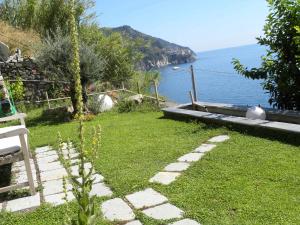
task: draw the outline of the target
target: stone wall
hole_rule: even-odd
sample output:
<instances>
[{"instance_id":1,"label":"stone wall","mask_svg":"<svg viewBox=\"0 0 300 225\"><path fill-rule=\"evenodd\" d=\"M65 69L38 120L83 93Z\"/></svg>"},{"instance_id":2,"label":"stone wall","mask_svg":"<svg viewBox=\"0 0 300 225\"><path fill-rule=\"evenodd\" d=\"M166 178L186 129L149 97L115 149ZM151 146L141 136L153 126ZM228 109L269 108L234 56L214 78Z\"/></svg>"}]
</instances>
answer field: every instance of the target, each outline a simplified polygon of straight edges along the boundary
<instances>
[{"instance_id":1,"label":"stone wall","mask_svg":"<svg viewBox=\"0 0 300 225\"><path fill-rule=\"evenodd\" d=\"M44 100L46 91L50 90L53 84L48 82L48 78L44 75L38 71L37 65L34 63L32 59L28 58L24 58L19 61L15 60L10 62L0 62L0 69L1 73L5 80L15 80L19 77L24 80L25 94L25 101L35 101Z\"/></svg>"}]
</instances>

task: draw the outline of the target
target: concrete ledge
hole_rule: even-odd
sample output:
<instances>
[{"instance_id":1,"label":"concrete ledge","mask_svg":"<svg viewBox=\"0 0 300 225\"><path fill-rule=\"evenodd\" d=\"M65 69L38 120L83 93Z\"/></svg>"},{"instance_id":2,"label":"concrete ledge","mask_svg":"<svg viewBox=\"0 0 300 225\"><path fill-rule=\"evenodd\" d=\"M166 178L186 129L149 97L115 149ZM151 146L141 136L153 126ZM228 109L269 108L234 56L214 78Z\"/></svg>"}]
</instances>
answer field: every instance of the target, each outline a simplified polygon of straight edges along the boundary
<instances>
[{"instance_id":1,"label":"concrete ledge","mask_svg":"<svg viewBox=\"0 0 300 225\"><path fill-rule=\"evenodd\" d=\"M196 110L204 112L207 110L208 112L213 113L228 115L230 116L245 117L247 110L250 106L245 106L228 104L216 103L200 102L196 102ZM270 108L263 108L266 112L267 117L266 120L271 121L281 122L288 123L300 124L300 112L298 111L286 110L278 110ZM176 107L176 108L187 109L192 109L192 105L190 104L184 104Z\"/></svg>"},{"instance_id":2,"label":"concrete ledge","mask_svg":"<svg viewBox=\"0 0 300 225\"><path fill-rule=\"evenodd\" d=\"M265 120L256 120L248 119L244 117L234 116L217 113L205 112L186 109L182 109L179 105L178 107L168 108L163 109L164 114L166 117L187 118L193 118L205 121L210 121L220 123L226 123L235 124L265 129L269 129L287 132L292 133L300 134L300 124L295 124L280 122L276 122Z\"/></svg>"}]
</instances>

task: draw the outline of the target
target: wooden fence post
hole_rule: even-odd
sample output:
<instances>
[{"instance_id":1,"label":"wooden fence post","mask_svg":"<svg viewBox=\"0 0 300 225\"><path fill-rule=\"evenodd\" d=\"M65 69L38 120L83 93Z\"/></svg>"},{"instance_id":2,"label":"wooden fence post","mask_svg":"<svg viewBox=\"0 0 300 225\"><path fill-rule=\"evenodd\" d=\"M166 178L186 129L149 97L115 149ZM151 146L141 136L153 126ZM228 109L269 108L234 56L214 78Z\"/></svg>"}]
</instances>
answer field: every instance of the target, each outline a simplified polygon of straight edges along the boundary
<instances>
[{"instance_id":1,"label":"wooden fence post","mask_svg":"<svg viewBox=\"0 0 300 225\"><path fill-rule=\"evenodd\" d=\"M141 92L139 82L137 82L137 91L139 95Z\"/></svg>"},{"instance_id":2,"label":"wooden fence post","mask_svg":"<svg viewBox=\"0 0 300 225\"><path fill-rule=\"evenodd\" d=\"M122 84L122 89L124 92L125 89L124 82L120 83Z\"/></svg>"},{"instance_id":3,"label":"wooden fence post","mask_svg":"<svg viewBox=\"0 0 300 225\"><path fill-rule=\"evenodd\" d=\"M190 96L192 105L192 107L195 111L195 102L194 97L192 91L189 91Z\"/></svg>"},{"instance_id":4,"label":"wooden fence post","mask_svg":"<svg viewBox=\"0 0 300 225\"><path fill-rule=\"evenodd\" d=\"M48 95L47 91L45 94L46 94L46 98L48 105L48 109L52 108L51 107Z\"/></svg>"},{"instance_id":5,"label":"wooden fence post","mask_svg":"<svg viewBox=\"0 0 300 225\"><path fill-rule=\"evenodd\" d=\"M155 93L158 107L160 103L159 100L159 96L158 92L157 83L155 79L154 81Z\"/></svg>"},{"instance_id":6,"label":"wooden fence post","mask_svg":"<svg viewBox=\"0 0 300 225\"><path fill-rule=\"evenodd\" d=\"M191 65L191 76L192 80L193 94L193 98L196 103L197 101L197 95L196 86L195 77L193 65Z\"/></svg>"}]
</instances>

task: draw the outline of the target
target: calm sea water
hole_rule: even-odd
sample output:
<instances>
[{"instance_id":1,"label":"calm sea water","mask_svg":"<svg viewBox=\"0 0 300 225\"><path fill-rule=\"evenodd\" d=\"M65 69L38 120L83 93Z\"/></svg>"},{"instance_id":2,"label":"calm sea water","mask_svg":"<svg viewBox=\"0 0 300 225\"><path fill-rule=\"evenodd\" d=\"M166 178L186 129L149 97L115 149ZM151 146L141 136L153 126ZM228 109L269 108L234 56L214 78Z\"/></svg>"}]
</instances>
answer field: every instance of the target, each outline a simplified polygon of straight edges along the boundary
<instances>
[{"instance_id":1,"label":"calm sea water","mask_svg":"<svg viewBox=\"0 0 300 225\"><path fill-rule=\"evenodd\" d=\"M240 47L217 50L206 52L202 52L198 54L199 60L193 63L196 76L196 83L198 95L198 101L202 101L224 103L228 103L242 105L249 105L249 106L261 104L262 106L269 107L268 100L268 96L262 88L260 80L254 80L248 79L236 73L231 62L233 58L237 58L245 65L249 67L259 66L261 57L265 53L265 49L263 47L256 45L249 45ZM189 91L192 90L191 77L189 70L191 64L181 64L179 70L173 70L173 66L164 67L160 70L161 74L161 79L159 87L160 94L165 96L171 101L179 103L185 103L190 102Z\"/></svg>"}]
</instances>

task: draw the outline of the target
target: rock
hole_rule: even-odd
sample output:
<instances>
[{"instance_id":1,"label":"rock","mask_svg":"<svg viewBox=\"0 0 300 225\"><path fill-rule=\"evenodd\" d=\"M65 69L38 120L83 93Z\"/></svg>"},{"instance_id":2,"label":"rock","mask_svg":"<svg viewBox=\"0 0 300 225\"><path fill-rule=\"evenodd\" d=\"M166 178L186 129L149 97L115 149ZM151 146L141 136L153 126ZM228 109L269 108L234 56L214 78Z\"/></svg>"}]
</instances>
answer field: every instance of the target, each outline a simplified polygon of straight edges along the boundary
<instances>
[{"instance_id":1,"label":"rock","mask_svg":"<svg viewBox=\"0 0 300 225\"><path fill-rule=\"evenodd\" d=\"M9 57L10 53L9 51L9 47L7 45L0 41L0 62L6 62Z\"/></svg>"},{"instance_id":2,"label":"rock","mask_svg":"<svg viewBox=\"0 0 300 225\"><path fill-rule=\"evenodd\" d=\"M157 192L151 188L149 188L142 191L137 192L126 196L126 199L132 204L134 208L139 209L151 207L156 205L161 204L169 200L164 196Z\"/></svg>"},{"instance_id":3,"label":"rock","mask_svg":"<svg viewBox=\"0 0 300 225\"><path fill-rule=\"evenodd\" d=\"M141 104L143 100L143 95L141 94L136 94L138 95L131 96L126 99L128 101L132 101L138 104Z\"/></svg>"},{"instance_id":4,"label":"rock","mask_svg":"<svg viewBox=\"0 0 300 225\"><path fill-rule=\"evenodd\" d=\"M99 106L99 111L101 112L108 111L112 109L114 105L114 103L111 97L107 95L102 95L102 94L98 96L97 101L99 105L98 108Z\"/></svg>"}]
</instances>

